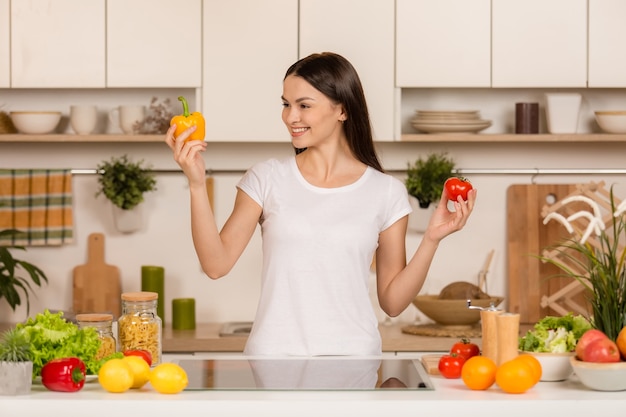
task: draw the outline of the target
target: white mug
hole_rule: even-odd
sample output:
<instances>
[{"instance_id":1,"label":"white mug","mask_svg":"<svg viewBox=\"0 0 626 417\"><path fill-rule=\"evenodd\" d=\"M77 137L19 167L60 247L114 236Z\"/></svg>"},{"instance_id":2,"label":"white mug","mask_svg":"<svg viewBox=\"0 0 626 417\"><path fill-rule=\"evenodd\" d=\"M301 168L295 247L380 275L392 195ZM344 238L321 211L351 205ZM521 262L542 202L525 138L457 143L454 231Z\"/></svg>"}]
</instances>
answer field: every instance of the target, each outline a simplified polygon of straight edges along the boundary
<instances>
[{"instance_id":1,"label":"white mug","mask_svg":"<svg viewBox=\"0 0 626 417\"><path fill-rule=\"evenodd\" d=\"M109 119L113 125L120 127L123 132L127 134L132 134L136 133L134 127L139 122L144 122L146 107L142 105L121 105L110 110L109 115Z\"/></svg>"},{"instance_id":2,"label":"white mug","mask_svg":"<svg viewBox=\"0 0 626 417\"><path fill-rule=\"evenodd\" d=\"M72 105L70 108L70 125L75 133L81 135L87 135L93 133L96 127L97 121L97 107L92 105Z\"/></svg>"}]
</instances>

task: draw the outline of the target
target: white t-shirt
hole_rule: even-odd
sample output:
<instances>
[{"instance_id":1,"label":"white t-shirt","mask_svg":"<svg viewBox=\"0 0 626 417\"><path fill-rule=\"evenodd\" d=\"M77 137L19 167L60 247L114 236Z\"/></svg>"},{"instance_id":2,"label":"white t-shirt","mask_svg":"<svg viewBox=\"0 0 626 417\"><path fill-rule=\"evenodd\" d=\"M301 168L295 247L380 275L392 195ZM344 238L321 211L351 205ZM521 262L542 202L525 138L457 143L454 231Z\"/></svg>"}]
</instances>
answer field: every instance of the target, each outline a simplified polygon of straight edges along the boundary
<instances>
[{"instance_id":1,"label":"white t-shirt","mask_svg":"<svg viewBox=\"0 0 626 417\"><path fill-rule=\"evenodd\" d=\"M319 188L308 183L301 174L294 156L281 160L274 159L254 165L244 176L237 186L261 206L263 210L260 221L263 245L263 264L261 293L253 328L243 352L247 355L282 355L305 356L334 355L380 355L382 350L377 320L369 296L369 270L378 242L379 234L411 211L406 188L400 180L369 167L357 181L349 185L336 188Z\"/></svg>"}]
</instances>

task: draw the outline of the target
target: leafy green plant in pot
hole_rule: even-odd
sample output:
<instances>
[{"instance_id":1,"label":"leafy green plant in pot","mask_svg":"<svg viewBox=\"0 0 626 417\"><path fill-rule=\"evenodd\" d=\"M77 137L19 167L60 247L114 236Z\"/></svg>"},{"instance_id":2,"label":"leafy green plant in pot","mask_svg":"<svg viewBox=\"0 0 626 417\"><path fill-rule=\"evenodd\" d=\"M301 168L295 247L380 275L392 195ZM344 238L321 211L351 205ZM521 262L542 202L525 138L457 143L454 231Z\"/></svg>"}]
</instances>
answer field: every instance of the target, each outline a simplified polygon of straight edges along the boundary
<instances>
[{"instance_id":1,"label":"leafy green plant in pot","mask_svg":"<svg viewBox=\"0 0 626 417\"><path fill-rule=\"evenodd\" d=\"M453 176L453 171L455 167L455 162L444 152L440 153L429 153L426 159L419 158L412 164L408 163L407 176L405 181L405 185L409 194L417 199L421 208L428 208L431 202L436 202L440 199L446 179Z\"/></svg>"},{"instance_id":2,"label":"leafy green plant in pot","mask_svg":"<svg viewBox=\"0 0 626 417\"><path fill-rule=\"evenodd\" d=\"M33 365L31 358L30 344L24 333L14 328L6 330L1 336L0 341L0 395L21 395L30 393L32 383L32 373Z\"/></svg>"},{"instance_id":3,"label":"leafy green plant in pot","mask_svg":"<svg viewBox=\"0 0 626 417\"><path fill-rule=\"evenodd\" d=\"M13 311L22 303L22 297L20 291L24 293L28 315L30 309L29 296L33 289L31 284L41 287L44 282L48 283L48 278L42 270L36 266L26 261L15 258L9 249L18 250L27 250L22 246L13 245L9 246L0 246L0 299L5 298ZM20 231L13 229L0 230L0 237L13 236ZM30 280L20 275L20 271L26 271Z\"/></svg>"},{"instance_id":4,"label":"leafy green plant in pot","mask_svg":"<svg viewBox=\"0 0 626 417\"><path fill-rule=\"evenodd\" d=\"M99 175L98 181L99 187L96 197L102 194L119 210L114 210L116 226L121 232L130 232L138 230L142 212L136 210L144 200L144 193L156 190L156 180L154 175L148 168L143 166L143 160L137 162L131 161L127 155L119 157L112 157L109 161L105 161L98 165Z\"/></svg>"}]
</instances>

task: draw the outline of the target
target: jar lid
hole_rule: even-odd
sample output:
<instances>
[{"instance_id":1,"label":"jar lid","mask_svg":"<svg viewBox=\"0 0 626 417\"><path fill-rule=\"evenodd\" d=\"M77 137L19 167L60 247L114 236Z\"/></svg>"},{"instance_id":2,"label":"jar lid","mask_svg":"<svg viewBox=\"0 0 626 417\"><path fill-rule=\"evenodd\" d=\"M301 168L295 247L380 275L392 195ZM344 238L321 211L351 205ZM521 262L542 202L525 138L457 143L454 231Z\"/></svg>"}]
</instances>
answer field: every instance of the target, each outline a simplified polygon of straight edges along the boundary
<instances>
[{"instance_id":1,"label":"jar lid","mask_svg":"<svg viewBox=\"0 0 626 417\"><path fill-rule=\"evenodd\" d=\"M154 292L130 292L121 294L121 299L127 301L147 301L154 300L158 299L158 293Z\"/></svg>"},{"instance_id":2,"label":"jar lid","mask_svg":"<svg viewBox=\"0 0 626 417\"><path fill-rule=\"evenodd\" d=\"M97 313L85 313L83 314L77 314L75 317L76 320L80 322L95 322L112 321L113 319L113 314Z\"/></svg>"}]
</instances>

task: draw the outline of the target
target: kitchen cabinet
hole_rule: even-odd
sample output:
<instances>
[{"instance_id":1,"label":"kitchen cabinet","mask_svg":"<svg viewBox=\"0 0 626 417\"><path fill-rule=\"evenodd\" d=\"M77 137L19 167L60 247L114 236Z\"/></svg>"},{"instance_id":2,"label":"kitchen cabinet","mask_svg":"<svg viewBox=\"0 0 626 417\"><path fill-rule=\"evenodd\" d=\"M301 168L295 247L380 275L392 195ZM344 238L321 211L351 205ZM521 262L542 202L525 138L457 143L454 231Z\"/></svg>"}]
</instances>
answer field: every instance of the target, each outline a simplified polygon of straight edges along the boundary
<instances>
[{"instance_id":1,"label":"kitchen cabinet","mask_svg":"<svg viewBox=\"0 0 626 417\"><path fill-rule=\"evenodd\" d=\"M623 44L626 37L626 27L623 22L626 15L626 3L622 0L589 0L589 44L588 87L605 87L622 88L626 87L626 58L619 51L623 50Z\"/></svg>"},{"instance_id":2,"label":"kitchen cabinet","mask_svg":"<svg viewBox=\"0 0 626 417\"><path fill-rule=\"evenodd\" d=\"M106 61L107 79L107 87L200 87L202 76L201 60L202 52L201 42L202 38L202 0L187 0L182 3L177 0L107 0L107 57Z\"/></svg>"},{"instance_id":3,"label":"kitchen cabinet","mask_svg":"<svg viewBox=\"0 0 626 417\"><path fill-rule=\"evenodd\" d=\"M287 68L298 58L298 2L290 0L231 0L227 2L220 0L203 0L203 71L202 110L207 122L205 138L209 141L289 141L289 137L281 118L282 81Z\"/></svg>"},{"instance_id":4,"label":"kitchen cabinet","mask_svg":"<svg viewBox=\"0 0 626 417\"><path fill-rule=\"evenodd\" d=\"M388 141L394 139L394 110L397 91L394 85L394 3L386 0L373 0L366 2L358 0L300 0L299 54L301 58L313 53L328 51L338 53L350 61L357 71L363 85L369 109L375 141Z\"/></svg>"},{"instance_id":5,"label":"kitchen cabinet","mask_svg":"<svg viewBox=\"0 0 626 417\"><path fill-rule=\"evenodd\" d=\"M10 87L10 13L9 0L0 0L0 88L6 88Z\"/></svg>"},{"instance_id":6,"label":"kitchen cabinet","mask_svg":"<svg viewBox=\"0 0 626 417\"><path fill-rule=\"evenodd\" d=\"M528 0L521 2L513 2L509 0L492 0L492 87L538 87L555 88L560 87L579 88L587 86L587 0Z\"/></svg>"},{"instance_id":7,"label":"kitchen cabinet","mask_svg":"<svg viewBox=\"0 0 626 417\"><path fill-rule=\"evenodd\" d=\"M491 0L397 0L396 11L396 85L400 87L491 87Z\"/></svg>"},{"instance_id":8,"label":"kitchen cabinet","mask_svg":"<svg viewBox=\"0 0 626 417\"><path fill-rule=\"evenodd\" d=\"M10 14L11 46L11 88L24 88L77 87L84 88L105 86L105 0L34 0L26 1L12 0Z\"/></svg>"}]
</instances>

